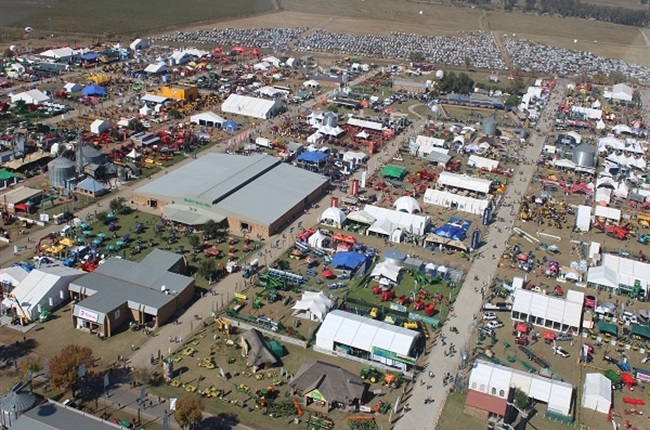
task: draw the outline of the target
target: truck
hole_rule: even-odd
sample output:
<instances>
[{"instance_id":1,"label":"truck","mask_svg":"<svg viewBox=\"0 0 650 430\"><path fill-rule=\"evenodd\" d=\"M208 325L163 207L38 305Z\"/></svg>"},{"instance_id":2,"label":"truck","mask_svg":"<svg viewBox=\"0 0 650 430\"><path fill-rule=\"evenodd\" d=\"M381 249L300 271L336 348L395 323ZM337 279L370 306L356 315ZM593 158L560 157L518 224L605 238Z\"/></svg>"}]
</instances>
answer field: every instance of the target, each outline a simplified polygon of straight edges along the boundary
<instances>
[{"instance_id":1,"label":"truck","mask_svg":"<svg viewBox=\"0 0 650 430\"><path fill-rule=\"evenodd\" d=\"M273 148L273 144L272 141L266 138L262 137L257 137L255 140L255 144L261 147L272 149Z\"/></svg>"}]
</instances>

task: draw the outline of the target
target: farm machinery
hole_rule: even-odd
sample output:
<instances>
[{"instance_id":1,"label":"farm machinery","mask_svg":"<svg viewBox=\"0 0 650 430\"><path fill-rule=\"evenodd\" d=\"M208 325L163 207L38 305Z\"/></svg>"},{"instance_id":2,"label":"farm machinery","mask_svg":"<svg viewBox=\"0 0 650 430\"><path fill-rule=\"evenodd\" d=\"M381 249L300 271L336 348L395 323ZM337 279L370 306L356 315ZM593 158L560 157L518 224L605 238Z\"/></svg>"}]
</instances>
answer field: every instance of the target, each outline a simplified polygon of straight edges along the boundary
<instances>
[{"instance_id":1,"label":"farm machinery","mask_svg":"<svg viewBox=\"0 0 650 430\"><path fill-rule=\"evenodd\" d=\"M347 417L348 422L350 430L378 430L379 428L373 416L365 415L356 415ZM390 409L390 405L388 405L388 409Z\"/></svg>"},{"instance_id":2,"label":"farm machinery","mask_svg":"<svg viewBox=\"0 0 650 430\"><path fill-rule=\"evenodd\" d=\"M596 217L595 222L595 226L609 236L616 238L620 240L625 240L630 233L631 233L630 229L626 226L618 226L604 223Z\"/></svg>"},{"instance_id":3,"label":"farm machinery","mask_svg":"<svg viewBox=\"0 0 650 430\"><path fill-rule=\"evenodd\" d=\"M397 388L400 384L403 377L402 373L397 373L387 372L383 374L373 366L369 366L361 369L360 374L361 379L367 380L373 383L380 383L384 385L388 386L392 388Z\"/></svg>"}]
</instances>

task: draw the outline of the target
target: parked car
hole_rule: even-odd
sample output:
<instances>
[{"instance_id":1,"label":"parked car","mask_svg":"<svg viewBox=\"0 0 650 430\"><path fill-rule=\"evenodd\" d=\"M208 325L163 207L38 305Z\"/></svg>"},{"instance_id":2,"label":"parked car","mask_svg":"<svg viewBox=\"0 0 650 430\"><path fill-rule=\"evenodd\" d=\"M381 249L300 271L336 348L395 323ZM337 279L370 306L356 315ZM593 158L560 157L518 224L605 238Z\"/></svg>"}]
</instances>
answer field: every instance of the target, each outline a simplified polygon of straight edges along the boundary
<instances>
[{"instance_id":1,"label":"parked car","mask_svg":"<svg viewBox=\"0 0 650 430\"><path fill-rule=\"evenodd\" d=\"M555 340L558 341L573 341L573 337L571 334L567 333L561 333L557 335L556 334Z\"/></svg>"},{"instance_id":2,"label":"parked car","mask_svg":"<svg viewBox=\"0 0 650 430\"><path fill-rule=\"evenodd\" d=\"M522 345L527 346L530 342L527 336L520 336L515 338L515 343L519 345Z\"/></svg>"},{"instance_id":3,"label":"parked car","mask_svg":"<svg viewBox=\"0 0 650 430\"><path fill-rule=\"evenodd\" d=\"M479 327L479 331L485 335L491 337L493 337L495 334L493 329L486 327Z\"/></svg>"},{"instance_id":4,"label":"parked car","mask_svg":"<svg viewBox=\"0 0 650 430\"><path fill-rule=\"evenodd\" d=\"M488 321L497 320L498 318L496 314L497 313L491 312L485 312L482 317L484 321Z\"/></svg>"},{"instance_id":5,"label":"parked car","mask_svg":"<svg viewBox=\"0 0 650 430\"><path fill-rule=\"evenodd\" d=\"M584 306L588 308L595 309L596 305L596 297L592 295L586 295L584 298Z\"/></svg>"},{"instance_id":6,"label":"parked car","mask_svg":"<svg viewBox=\"0 0 650 430\"><path fill-rule=\"evenodd\" d=\"M487 328L496 329L504 326L504 324L499 320L491 320L493 321L489 321L485 326Z\"/></svg>"},{"instance_id":7,"label":"parked car","mask_svg":"<svg viewBox=\"0 0 650 430\"><path fill-rule=\"evenodd\" d=\"M553 353L559 355L564 358L569 358L570 356L570 354L565 350L559 346L554 346L552 349Z\"/></svg>"}]
</instances>

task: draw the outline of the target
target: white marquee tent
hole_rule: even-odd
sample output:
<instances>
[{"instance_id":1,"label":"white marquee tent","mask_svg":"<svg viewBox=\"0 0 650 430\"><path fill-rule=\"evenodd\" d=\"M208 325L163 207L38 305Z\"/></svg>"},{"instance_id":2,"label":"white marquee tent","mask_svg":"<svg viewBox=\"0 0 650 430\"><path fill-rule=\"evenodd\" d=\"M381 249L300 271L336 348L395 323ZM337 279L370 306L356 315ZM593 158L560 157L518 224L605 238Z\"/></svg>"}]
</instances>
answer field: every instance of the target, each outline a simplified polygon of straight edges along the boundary
<instances>
[{"instance_id":1,"label":"white marquee tent","mask_svg":"<svg viewBox=\"0 0 650 430\"><path fill-rule=\"evenodd\" d=\"M324 292L315 292L306 291L303 294L301 299L297 301L295 305L292 308L294 311L292 315L304 318L313 321L322 322L329 311L333 308L334 304L330 298Z\"/></svg>"},{"instance_id":2,"label":"white marquee tent","mask_svg":"<svg viewBox=\"0 0 650 430\"><path fill-rule=\"evenodd\" d=\"M319 223L324 223L329 225L333 225L339 228L344 224L347 218L346 214L340 209L336 207L329 207L324 210L319 219Z\"/></svg>"},{"instance_id":3,"label":"white marquee tent","mask_svg":"<svg viewBox=\"0 0 650 430\"><path fill-rule=\"evenodd\" d=\"M348 214L347 219L356 222L369 225L374 223L376 220L374 216L367 212L363 210L358 210L360 211L355 211Z\"/></svg>"},{"instance_id":4,"label":"white marquee tent","mask_svg":"<svg viewBox=\"0 0 650 430\"><path fill-rule=\"evenodd\" d=\"M221 128L223 124L226 120L220 116L211 111L208 111L193 115L189 118L191 123L196 124L203 126L207 126Z\"/></svg>"},{"instance_id":5,"label":"white marquee tent","mask_svg":"<svg viewBox=\"0 0 650 430\"><path fill-rule=\"evenodd\" d=\"M492 181L484 179L470 177L466 175L462 175L444 171L440 175L437 182L438 186L445 186L457 188L470 191L478 192L486 194L489 193Z\"/></svg>"},{"instance_id":6,"label":"white marquee tent","mask_svg":"<svg viewBox=\"0 0 650 430\"><path fill-rule=\"evenodd\" d=\"M500 163L496 160L491 159L472 154L469 157L467 164L468 166L473 167L480 169L484 169L490 171L497 169Z\"/></svg>"},{"instance_id":7,"label":"white marquee tent","mask_svg":"<svg viewBox=\"0 0 650 430\"><path fill-rule=\"evenodd\" d=\"M418 135L415 142L418 147L417 152L418 156L423 157L427 156L437 147L439 148L445 146L445 140L421 135Z\"/></svg>"},{"instance_id":8,"label":"white marquee tent","mask_svg":"<svg viewBox=\"0 0 650 430\"><path fill-rule=\"evenodd\" d=\"M388 354L378 355L377 348L402 357L412 357L416 341L419 336L418 332L358 315L339 310L335 310L328 313L316 334L316 340L315 349L327 352L334 352L337 344L351 347L371 353L371 359L390 365L398 366L405 369L404 365L400 362L387 357Z\"/></svg>"},{"instance_id":9,"label":"white marquee tent","mask_svg":"<svg viewBox=\"0 0 650 430\"><path fill-rule=\"evenodd\" d=\"M307 241L308 241L309 246L313 248L322 248L323 241L328 237L324 235L324 234L319 231L321 230L317 230L316 232L309 237Z\"/></svg>"},{"instance_id":10,"label":"white marquee tent","mask_svg":"<svg viewBox=\"0 0 650 430\"><path fill-rule=\"evenodd\" d=\"M231 94L223 103L221 107L222 112L246 116L261 119L268 119L275 115L281 105L279 101L273 100L269 100L235 94Z\"/></svg>"},{"instance_id":11,"label":"white marquee tent","mask_svg":"<svg viewBox=\"0 0 650 430\"><path fill-rule=\"evenodd\" d=\"M371 277L375 279L380 280L385 279L393 283L398 283L401 267L389 261L384 261L377 264L371 273Z\"/></svg>"},{"instance_id":12,"label":"white marquee tent","mask_svg":"<svg viewBox=\"0 0 650 430\"><path fill-rule=\"evenodd\" d=\"M617 221L620 221L621 217L621 209L597 205L595 208L595 216Z\"/></svg>"},{"instance_id":13,"label":"white marquee tent","mask_svg":"<svg viewBox=\"0 0 650 430\"><path fill-rule=\"evenodd\" d=\"M600 266L589 268L587 277L588 283L594 284L616 289L621 285L633 287L638 280L642 289L647 292L650 287L650 264L621 257L611 254L603 254L602 263Z\"/></svg>"},{"instance_id":14,"label":"white marquee tent","mask_svg":"<svg viewBox=\"0 0 650 430\"><path fill-rule=\"evenodd\" d=\"M514 292L514 299L511 314L513 320L530 322L535 325L556 331L571 331L578 332L581 327L582 314L584 298L584 293L573 290L568 290L566 299L558 298L553 297L527 290L519 289Z\"/></svg>"},{"instance_id":15,"label":"white marquee tent","mask_svg":"<svg viewBox=\"0 0 650 430\"><path fill-rule=\"evenodd\" d=\"M112 125L108 121L100 119L96 119L91 123L90 128L91 133L99 135L100 134L110 129Z\"/></svg>"},{"instance_id":16,"label":"white marquee tent","mask_svg":"<svg viewBox=\"0 0 650 430\"><path fill-rule=\"evenodd\" d=\"M394 202L393 206L396 210L412 214L416 212L421 212L420 206L416 199L410 196L401 196Z\"/></svg>"},{"instance_id":17,"label":"white marquee tent","mask_svg":"<svg viewBox=\"0 0 650 430\"><path fill-rule=\"evenodd\" d=\"M611 381L601 373L587 373L585 376L585 380L583 388L582 407L600 412L606 414L608 414L610 410L612 401L612 388Z\"/></svg>"},{"instance_id":18,"label":"white marquee tent","mask_svg":"<svg viewBox=\"0 0 650 430\"><path fill-rule=\"evenodd\" d=\"M588 232L590 228L591 218L591 207L589 206L579 205L576 216L576 226L579 231L584 232Z\"/></svg>"},{"instance_id":19,"label":"white marquee tent","mask_svg":"<svg viewBox=\"0 0 650 430\"><path fill-rule=\"evenodd\" d=\"M506 399L511 386L518 388L535 400L546 403L549 410L566 416L570 416L573 393L573 386L568 383L551 379L491 363L481 360L477 360L474 365L469 378L469 388L490 395Z\"/></svg>"},{"instance_id":20,"label":"white marquee tent","mask_svg":"<svg viewBox=\"0 0 650 430\"><path fill-rule=\"evenodd\" d=\"M433 189L426 189L423 199L424 203L449 208L453 206L455 209L477 215L481 215L489 204L490 200L488 199L480 199L458 195L450 192Z\"/></svg>"},{"instance_id":21,"label":"white marquee tent","mask_svg":"<svg viewBox=\"0 0 650 430\"><path fill-rule=\"evenodd\" d=\"M61 266L50 267L37 269L32 270L16 287L13 291L14 296L26 313L28 318L33 321L39 318L39 307L45 310L50 310L57 307L69 298L68 289L70 282L85 274L75 269ZM2 307L18 307L13 299L9 299L2 302Z\"/></svg>"},{"instance_id":22,"label":"white marquee tent","mask_svg":"<svg viewBox=\"0 0 650 430\"><path fill-rule=\"evenodd\" d=\"M371 216L377 221L389 221L395 229L399 229L403 231L412 233L418 235L424 235L425 230L429 223L429 217L427 216L415 215L371 205L366 205L363 210Z\"/></svg>"}]
</instances>

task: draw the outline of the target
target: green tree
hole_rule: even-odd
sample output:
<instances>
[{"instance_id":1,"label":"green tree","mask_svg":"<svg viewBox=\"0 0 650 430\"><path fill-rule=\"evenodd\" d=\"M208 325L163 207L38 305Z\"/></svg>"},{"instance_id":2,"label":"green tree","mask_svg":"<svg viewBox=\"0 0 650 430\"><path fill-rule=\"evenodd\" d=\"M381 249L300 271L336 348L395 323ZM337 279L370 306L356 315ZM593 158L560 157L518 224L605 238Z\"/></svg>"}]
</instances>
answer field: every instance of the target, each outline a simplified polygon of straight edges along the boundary
<instances>
[{"instance_id":1,"label":"green tree","mask_svg":"<svg viewBox=\"0 0 650 430\"><path fill-rule=\"evenodd\" d=\"M627 81L628 80L627 76L623 73L619 71L615 70L611 70L609 74L609 79L612 84L622 83Z\"/></svg>"},{"instance_id":2,"label":"green tree","mask_svg":"<svg viewBox=\"0 0 650 430\"><path fill-rule=\"evenodd\" d=\"M115 214L122 214L126 212L127 208L125 204L126 200L124 197L119 197L112 199L109 204L109 207L111 211Z\"/></svg>"},{"instance_id":3,"label":"green tree","mask_svg":"<svg viewBox=\"0 0 650 430\"><path fill-rule=\"evenodd\" d=\"M201 397L183 397L176 400L176 407L173 416L182 429L190 428L193 426L201 423L203 419L203 412L205 409L205 405Z\"/></svg>"},{"instance_id":4,"label":"green tree","mask_svg":"<svg viewBox=\"0 0 650 430\"><path fill-rule=\"evenodd\" d=\"M188 237L188 240L190 245L193 249L197 249L199 246L201 242L200 238L198 235L194 234Z\"/></svg>"},{"instance_id":5,"label":"green tree","mask_svg":"<svg viewBox=\"0 0 650 430\"><path fill-rule=\"evenodd\" d=\"M206 259L201 261L198 267L197 274L207 280L211 279L215 273L216 269L216 265L214 259Z\"/></svg>"},{"instance_id":6,"label":"green tree","mask_svg":"<svg viewBox=\"0 0 650 430\"><path fill-rule=\"evenodd\" d=\"M23 377L29 376L30 380L35 373L37 373L43 369L43 363L41 358L32 356L24 359L20 362L20 367Z\"/></svg>"},{"instance_id":7,"label":"green tree","mask_svg":"<svg viewBox=\"0 0 650 430\"><path fill-rule=\"evenodd\" d=\"M409 57L410 61L415 62L421 62L425 60L425 57L422 52L415 51L417 52L411 52L409 55Z\"/></svg>"},{"instance_id":8,"label":"green tree","mask_svg":"<svg viewBox=\"0 0 650 430\"><path fill-rule=\"evenodd\" d=\"M472 63L471 61L471 57L469 56L465 56L464 58L464 62L466 69L469 69Z\"/></svg>"},{"instance_id":9,"label":"green tree","mask_svg":"<svg viewBox=\"0 0 650 430\"><path fill-rule=\"evenodd\" d=\"M219 233L220 229L219 224L217 223L213 220L209 220L204 224L203 229L203 234L208 238L212 238L216 237Z\"/></svg>"},{"instance_id":10,"label":"green tree","mask_svg":"<svg viewBox=\"0 0 650 430\"><path fill-rule=\"evenodd\" d=\"M523 391L517 388L515 391L514 403L523 413L527 410L529 403L529 398L527 394Z\"/></svg>"},{"instance_id":11,"label":"green tree","mask_svg":"<svg viewBox=\"0 0 650 430\"><path fill-rule=\"evenodd\" d=\"M513 95L509 95L505 102L505 105L508 106L517 106L519 103L519 98L517 95L511 94Z\"/></svg>"},{"instance_id":12,"label":"green tree","mask_svg":"<svg viewBox=\"0 0 650 430\"><path fill-rule=\"evenodd\" d=\"M49 371L52 383L54 387L70 390L74 396L78 387L79 379L79 366L84 365L89 369L94 361L92 348L84 347L74 344L70 344L63 347L59 355L52 357L49 361Z\"/></svg>"}]
</instances>

